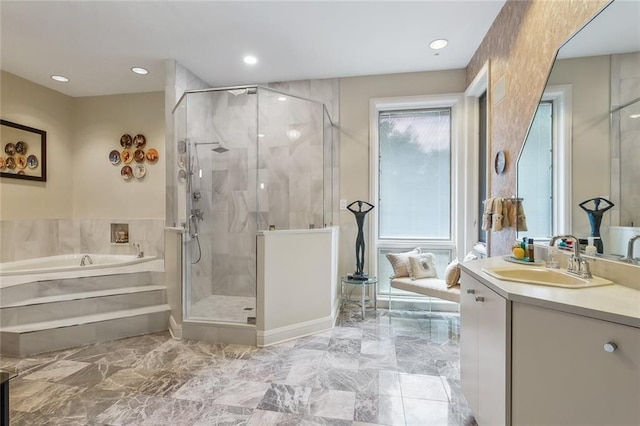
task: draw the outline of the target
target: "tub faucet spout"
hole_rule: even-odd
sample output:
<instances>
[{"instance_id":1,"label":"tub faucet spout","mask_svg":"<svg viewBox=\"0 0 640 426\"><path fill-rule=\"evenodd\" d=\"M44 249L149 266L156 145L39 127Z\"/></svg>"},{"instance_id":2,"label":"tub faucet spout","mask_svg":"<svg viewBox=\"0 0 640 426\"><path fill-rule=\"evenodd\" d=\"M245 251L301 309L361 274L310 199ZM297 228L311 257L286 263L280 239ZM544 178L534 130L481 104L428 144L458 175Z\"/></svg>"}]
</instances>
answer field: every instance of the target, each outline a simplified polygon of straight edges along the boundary
<instances>
[{"instance_id":1,"label":"tub faucet spout","mask_svg":"<svg viewBox=\"0 0 640 426\"><path fill-rule=\"evenodd\" d=\"M90 255L86 254L87 255L83 255L81 259L80 266L86 266L88 261L88 264L93 264L92 257L91 259Z\"/></svg>"},{"instance_id":2,"label":"tub faucet spout","mask_svg":"<svg viewBox=\"0 0 640 426\"><path fill-rule=\"evenodd\" d=\"M141 246L139 243L135 243L132 245L136 248L137 252L137 258L142 258L144 257L144 253L141 248Z\"/></svg>"}]
</instances>

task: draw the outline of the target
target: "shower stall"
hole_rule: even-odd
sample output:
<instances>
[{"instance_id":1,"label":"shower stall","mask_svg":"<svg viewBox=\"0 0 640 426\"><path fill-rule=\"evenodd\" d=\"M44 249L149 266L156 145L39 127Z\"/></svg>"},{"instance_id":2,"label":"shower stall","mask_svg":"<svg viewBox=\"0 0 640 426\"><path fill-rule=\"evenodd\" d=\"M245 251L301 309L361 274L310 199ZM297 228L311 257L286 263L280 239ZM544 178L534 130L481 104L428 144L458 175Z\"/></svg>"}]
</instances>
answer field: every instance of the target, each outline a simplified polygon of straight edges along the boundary
<instances>
[{"instance_id":1,"label":"shower stall","mask_svg":"<svg viewBox=\"0 0 640 426\"><path fill-rule=\"evenodd\" d=\"M261 86L243 86L186 91L174 109L176 159L172 178L177 182L176 200L179 222L184 226L183 251L183 320L204 323L221 323L251 326L256 322L257 265L256 240L261 231L322 229L333 226L337 218L337 192L333 183L337 173L334 133L331 117L324 103Z\"/></svg>"}]
</instances>

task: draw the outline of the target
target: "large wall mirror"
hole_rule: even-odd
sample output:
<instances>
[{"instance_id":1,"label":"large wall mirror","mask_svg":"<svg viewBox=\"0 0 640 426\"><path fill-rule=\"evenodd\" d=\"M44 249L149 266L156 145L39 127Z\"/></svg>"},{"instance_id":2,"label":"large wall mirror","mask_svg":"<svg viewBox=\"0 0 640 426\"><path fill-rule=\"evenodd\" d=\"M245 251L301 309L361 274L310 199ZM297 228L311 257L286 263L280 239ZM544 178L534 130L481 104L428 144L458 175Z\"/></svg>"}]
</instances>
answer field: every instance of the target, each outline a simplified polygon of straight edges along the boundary
<instances>
[{"instance_id":1,"label":"large wall mirror","mask_svg":"<svg viewBox=\"0 0 640 426\"><path fill-rule=\"evenodd\" d=\"M628 238L640 233L640 1L614 0L559 49L542 97L519 156L517 166L517 191L524 204L527 229L518 229L518 238L530 237L540 241L548 240L551 235L572 234L584 241L595 232L600 234L600 240L596 239L599 255L616 259L626 255ZM634 255L640 258L640 240L637 240Z\"/></svg>"}]
</instances>

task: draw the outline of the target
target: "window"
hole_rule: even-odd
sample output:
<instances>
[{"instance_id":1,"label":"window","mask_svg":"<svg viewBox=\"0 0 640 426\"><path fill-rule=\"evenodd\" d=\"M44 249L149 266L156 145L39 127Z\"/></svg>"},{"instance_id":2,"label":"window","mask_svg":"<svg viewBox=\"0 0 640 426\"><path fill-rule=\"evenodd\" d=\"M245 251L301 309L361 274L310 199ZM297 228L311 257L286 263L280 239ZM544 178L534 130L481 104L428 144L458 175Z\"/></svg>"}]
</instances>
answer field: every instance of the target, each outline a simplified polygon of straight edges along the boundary
<instances>
[{"instance_id":1,"label":"window","mask_svg":"<svg viewBox=\"0 0 640 426\"><path fill-rule=\"evenodd\" d=\"M548 101L540 103L533 120L518 163L518 174L525 177L529 182L518 181L518 196L524 199L527 216L527 230L526 235L535 238L536 240L550 238L553 234L553 138L553 102Z\"/></svg>"},{"instance_id":2,"label":"window","mask_svg":"<svg viewBox=\"0 0 640 426\"><path fill-rule=\"evenodd\" d=\"M458 95L419 97L389 99L372 99L371 104L371 180L371 200L376 206L371 217L372 245L369 259L371 268L378 277L378 291L382 299L393 297L425 301L431 299L394 289L389 286L391 270L385 253L408 251L417 247L436 256L436 267L441 278L449 261L456 255L459 221L456 206L462 204L458 197L464 195L455 183L464 181L457 176L460 171L458 156L464 151L456 141L460 134L457 106L462 98ZM435 309L447 309L449 302L434 299Z\"/></svg>"},{"instance_id":3,"label":"window","mask_svg":"<svg viewBox=\"0 0 640 426\"><path fill-rule=\"evenodd\" d=\"M451 108L423 109L380 112L378 120L379 128L379 228L378 233L379 239L450 239L451 207L450 197L451 191Z\"/></svg>"},{"instance_id":4,"label":"window","mask_svg":"<svg viewBox=\"0 0 640 426\"><path fill-rule=\"evenodd\" d=\"M487 168L488 145L487 140L487 97L485 91L478 99L478 159L477 157L478 165L478 224L482 223L482 219L484 211L484 206L483 201L487 198L489 193L488 189ZM483 230L481 226L477 226L478 232L478 241L485 244L487 243L487 231Z\"/></svg>"}]
</instances>

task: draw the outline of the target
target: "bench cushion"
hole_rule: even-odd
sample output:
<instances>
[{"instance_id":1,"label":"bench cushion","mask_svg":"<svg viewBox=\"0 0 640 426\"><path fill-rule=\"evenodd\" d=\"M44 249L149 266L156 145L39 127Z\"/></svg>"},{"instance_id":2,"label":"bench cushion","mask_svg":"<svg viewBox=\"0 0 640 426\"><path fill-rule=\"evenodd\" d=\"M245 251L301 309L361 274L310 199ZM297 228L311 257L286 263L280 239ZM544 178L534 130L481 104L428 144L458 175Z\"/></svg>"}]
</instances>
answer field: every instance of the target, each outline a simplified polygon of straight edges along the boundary
<instances>
[{"instance_id":1,"label":"bench cushion","mask_svg":"<svg viewBox=\"0 0 640 426\"><path fill-rule=\"evenodd\" d=\"M436 278L426 278L413 280L408 277L404 277L400 278L395 278L391 280L391 287L424 295L443 299L459 303L460 301L460 286L458 285L448 288L444 280Z\"/></svg>"}]
</instances>

